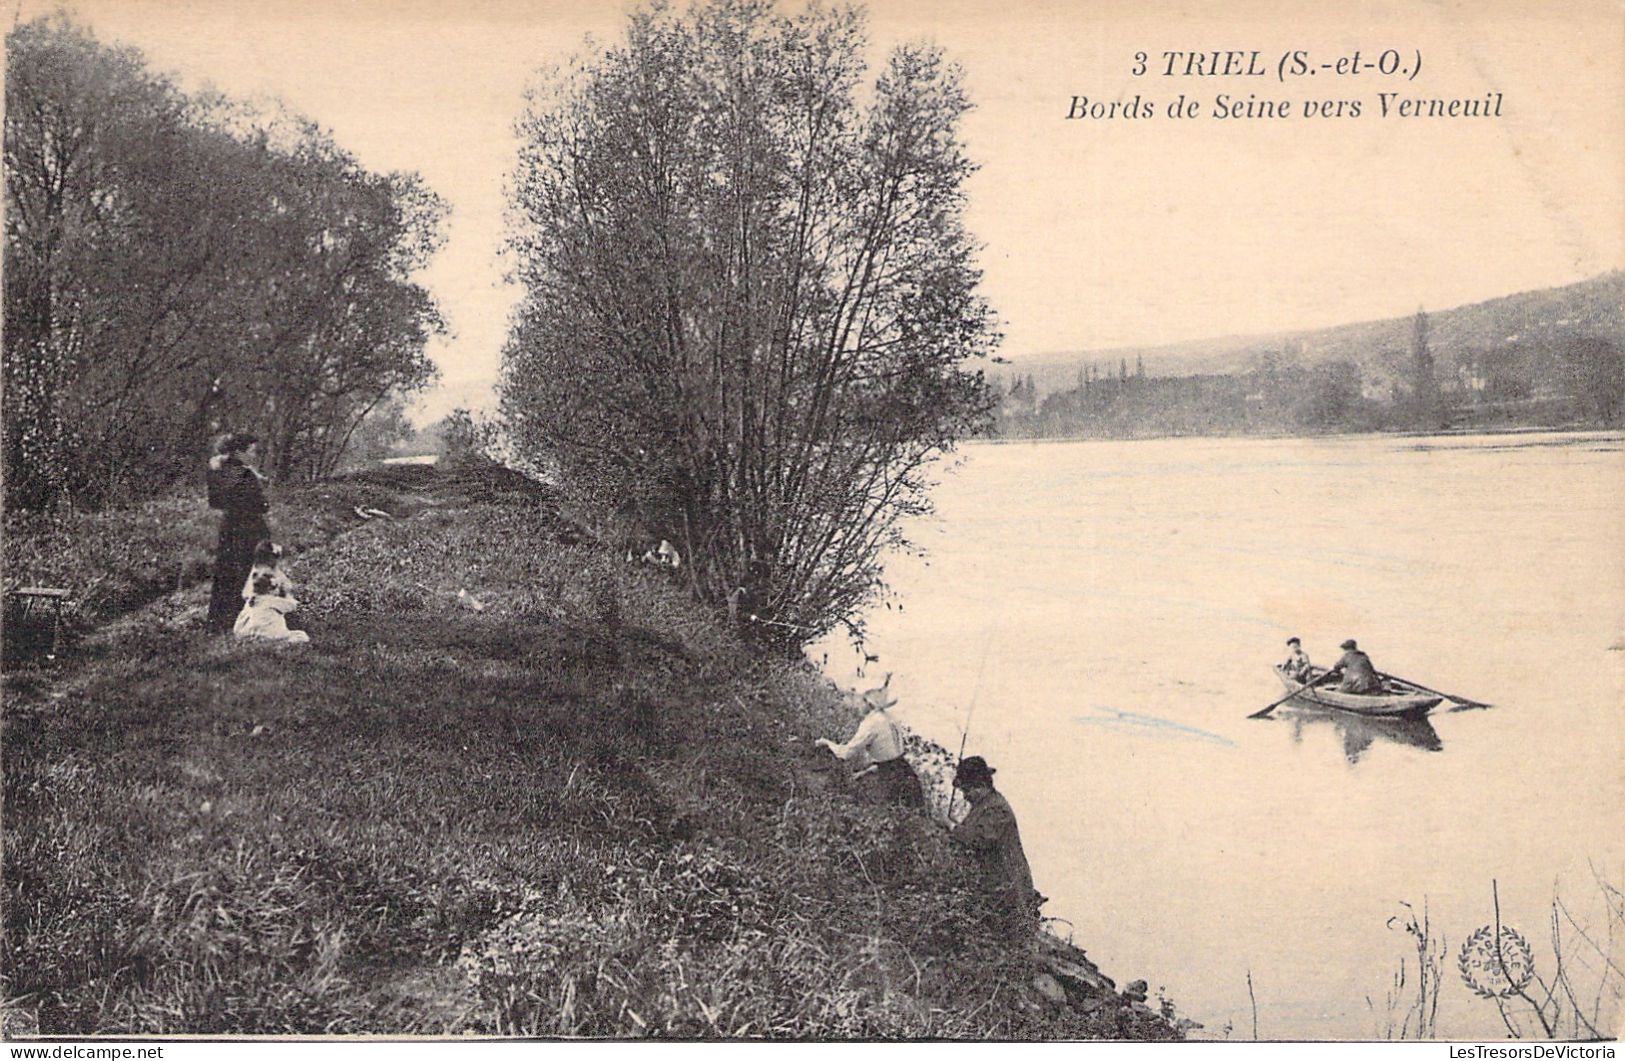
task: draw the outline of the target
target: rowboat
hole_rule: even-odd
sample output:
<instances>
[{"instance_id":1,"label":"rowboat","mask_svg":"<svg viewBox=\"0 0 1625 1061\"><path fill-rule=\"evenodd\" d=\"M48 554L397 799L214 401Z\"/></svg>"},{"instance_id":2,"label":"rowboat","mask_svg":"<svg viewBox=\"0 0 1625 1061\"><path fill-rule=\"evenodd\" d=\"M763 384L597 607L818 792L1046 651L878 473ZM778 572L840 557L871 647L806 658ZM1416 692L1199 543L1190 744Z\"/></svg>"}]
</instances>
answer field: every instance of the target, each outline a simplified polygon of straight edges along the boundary
<instances>
[{"instance_id":1,"label":"rowboat","mask_svg":"<svg viewBox=\"0 0 1625 1061\"><path fill-rule=\"evenodd\" d=\"M1345 692L1327 687L1310 688L1287 675L1283 667L1278 665L1273 669L1288 690L1299 690L1293 699L1318 706L1376 718L1422 718L1444 699L1402 680L1390 677L1384 680L1385 692L1366 694ZM1309 683L1322 677L1327 671L1319 667L1310 669Z\"/></svg>"}]
</instances>

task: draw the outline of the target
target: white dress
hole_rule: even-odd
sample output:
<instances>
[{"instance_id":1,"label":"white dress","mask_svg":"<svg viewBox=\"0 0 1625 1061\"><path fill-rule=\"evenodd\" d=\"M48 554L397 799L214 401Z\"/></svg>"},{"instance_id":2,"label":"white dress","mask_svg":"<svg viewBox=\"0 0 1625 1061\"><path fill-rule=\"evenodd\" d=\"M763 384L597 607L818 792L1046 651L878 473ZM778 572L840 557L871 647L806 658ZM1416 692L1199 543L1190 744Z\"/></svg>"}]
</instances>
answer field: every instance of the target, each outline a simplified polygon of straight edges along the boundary
<instances>
[{"instance_id":1,"label":"white dress","mask_svg":"<svg viewBox=\"0 0 1625 1061\"><path fill-rule=\"evenodd\" d=\"M243 591L244 605L235 622L233 632L235 637L298 644L309 643L309 635L304 631L288 629L285 616L299 605L291 593L291 583L279 569L257 566L251 570Z\"/></svg>"}]
</instances>

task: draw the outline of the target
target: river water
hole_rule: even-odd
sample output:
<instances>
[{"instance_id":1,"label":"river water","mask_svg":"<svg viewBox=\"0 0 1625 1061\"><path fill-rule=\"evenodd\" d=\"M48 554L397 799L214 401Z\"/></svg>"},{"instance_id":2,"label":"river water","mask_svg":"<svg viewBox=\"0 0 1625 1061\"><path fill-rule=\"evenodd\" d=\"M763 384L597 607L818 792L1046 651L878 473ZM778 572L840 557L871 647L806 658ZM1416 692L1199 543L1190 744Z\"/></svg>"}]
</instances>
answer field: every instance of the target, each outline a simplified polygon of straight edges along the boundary
<instances>
[{"instance_id":1,"label":"river water","mask_svg":"<svg viewBox=\"0 0 1625 1061\"><path fill-rule=\"evenodd\" d=\"M888 571L898 606L869 613L869 678L893 670L899 720L956 751L968 717L967 753L985 755L1016 810L1046 913L1072 923L1078 943L1119 982L1144 977L1215 1037L1247 1038L1271 1038L1376 1038L1399 1030L1406 1006L1387 1004L1400 959L1411 960L1403 997L1415 982L1414 946L1402 923L1413 908L1445 947L1436 1032L1441 1037L1505 1037L1496 1008L1464 987L1455 962L1465 937L1493 919L1492 880L1498 885L1502 921L1530 937L1541 973L1554 971L1549 922L1555 890L1577 922L1606 947L1607 924L1596 873L1625 888L1625 439L1614 433L1043 443L972 446L936 490L937 515L910 529L929 556L894 558ZM1381 726L1285 707L1264 721L1246 718L1282 692L1269 668L1295 633L1316 662L1331 662L1342 639L1355 636L1382 670L1489 702L1489 710L1436 710L1428 726ZM1572 984L1589 995L1601 963L1560 915ZM846 644L826 646L831 676L858 682ZM1614 961L1625 965L1625 924L1617 929Z\"/></svg>"}]
</instances>

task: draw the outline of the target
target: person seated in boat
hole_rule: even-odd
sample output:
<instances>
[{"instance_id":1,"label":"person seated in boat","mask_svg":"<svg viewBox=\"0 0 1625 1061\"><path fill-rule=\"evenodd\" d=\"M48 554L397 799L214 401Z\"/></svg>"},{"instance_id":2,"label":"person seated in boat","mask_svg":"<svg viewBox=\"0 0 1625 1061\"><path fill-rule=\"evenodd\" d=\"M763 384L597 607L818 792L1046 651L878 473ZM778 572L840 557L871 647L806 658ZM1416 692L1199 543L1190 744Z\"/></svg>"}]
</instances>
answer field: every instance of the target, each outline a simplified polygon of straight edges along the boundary
<instances>
[{"instance_id":1,"label":"person seated in boat","mask_svg":"<svg viewBox=\"0 0 1625 1061\"><path fill-rule=\"evenodd\" d=\"M1290 637L1286 643L1289 653L1288 657L1281 665L1281 669L1286 676L1300 683L1309 681L1312 677L1312 663L1303 649L1299 637Z\"/></svg>"},{"instance_id":2,"label":"person seated in boat","mask_svg":"<svg viewBox=\"0 0 1625 1061\"><path fill-rule=\"evenodd\" d=\"M1328 673L1327 682L1336 677L1340 679L1336 691L1363 694L1375 694L1384 692L1383 683L1368 655L1358 649L1356 641L1350 638L1341 644L1344 653Z\"/></svg>"},{"instance_id":3,"label":"person seated in boat","mask_svg":"<svg viewBox=\"0 0 1625 1061\"><path fill-rule=\"evenodd\" d=\"M878 783L882 799L911 807L924 807L924 792L918 777L903 755L904 737L902 728L888 710L898 702L887 693L890 679L889 673L882 686L867 690L860 699L868 710L850 741L840 745L822 737L815 742L843 760L856 761L866 767L857 776L873 776Z\"/></svg>"}]
</instances>

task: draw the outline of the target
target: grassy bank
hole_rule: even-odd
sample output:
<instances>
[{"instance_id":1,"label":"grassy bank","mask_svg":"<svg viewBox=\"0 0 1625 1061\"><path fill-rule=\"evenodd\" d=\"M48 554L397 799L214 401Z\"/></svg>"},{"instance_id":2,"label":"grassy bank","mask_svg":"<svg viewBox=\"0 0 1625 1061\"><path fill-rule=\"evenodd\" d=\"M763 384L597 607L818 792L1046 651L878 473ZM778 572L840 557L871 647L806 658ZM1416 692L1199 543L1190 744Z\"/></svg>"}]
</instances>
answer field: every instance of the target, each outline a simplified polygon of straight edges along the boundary
<instances>
[{"instance_id":1,"label":"grassy bank","mask_svg":"<svg viewBox=\"0 0 1625 1061\"><path fill-rule=\"evenodd\" d=\"M209 580L220 513L209 509L200 492L180 492L127 507L101 511L46 513L7 512L4 539L4 585L7 590L28 584L69 588L74 594L64 616L72 633L81 633L116 616ZM431 500L411 487L428 488L429 476L406 477L385 475L316 484L275 491L276 506L270 517L274 535L292 551L305 551L332 540L360 522L354 508L392 506L387 510L407 516Z\"/></svg>"},{"instance_id":2,"label":"grassy bank","mask_svg":"<svg viewBox=\"0 0 1625 1061\"><path fill-rule=\"evenodd\" d=\"M450 475L417 470L341 484L331 505L279 497L279 529L363 502L407 518L335 522L292 560L312 645L286 648L206 638L197 628L206 588L200 584L93 632L58 669L7 672L4 742L5 866L4 994L16 1028L62 1033L461 1033L719 1037L1171 1037L1167 1022L1114 996L1047 1004L1034 989L1035 952L992 927L971 869L927 820L858 801L810 740L849 730L854 710L806 668L758 658L655 571L629 567L585 535L546 493L504 473Z\"/></svg>"}]
</instances>

